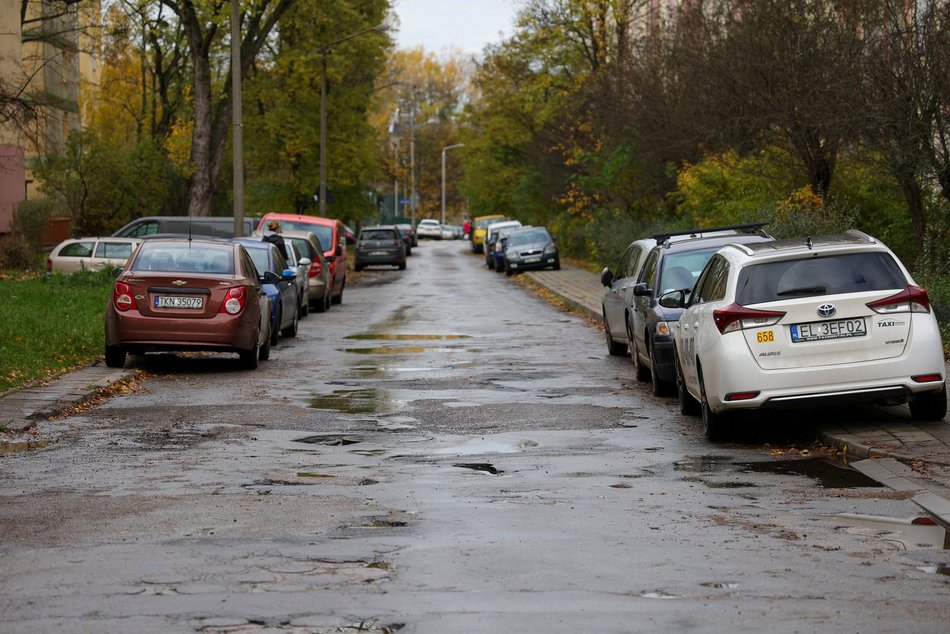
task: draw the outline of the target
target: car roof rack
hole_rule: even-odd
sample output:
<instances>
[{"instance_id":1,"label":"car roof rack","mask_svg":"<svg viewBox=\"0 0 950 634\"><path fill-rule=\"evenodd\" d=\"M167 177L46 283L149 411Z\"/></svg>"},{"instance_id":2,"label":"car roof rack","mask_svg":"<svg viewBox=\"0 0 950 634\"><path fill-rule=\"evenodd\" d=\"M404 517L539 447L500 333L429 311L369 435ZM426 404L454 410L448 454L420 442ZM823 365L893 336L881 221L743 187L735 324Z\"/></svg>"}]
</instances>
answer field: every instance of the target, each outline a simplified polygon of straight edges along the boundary
<instances>
[{"instance_id":1,"label":"car roof rack","mask_svg":"<svg viewBox=\"0 0 950 634\"><path fill-rule=\"evenodd\" d=\"M668 242L672 237L681 236L688 236L699 237L711 233L727 231L735 231L738 233L752 234L760 231L769 222L760 222L756 223L748 223L709 228L687 230L672 232L665 232L655 234L649 237L654 239L658 245Z\"/></svg>"}]
</instances>

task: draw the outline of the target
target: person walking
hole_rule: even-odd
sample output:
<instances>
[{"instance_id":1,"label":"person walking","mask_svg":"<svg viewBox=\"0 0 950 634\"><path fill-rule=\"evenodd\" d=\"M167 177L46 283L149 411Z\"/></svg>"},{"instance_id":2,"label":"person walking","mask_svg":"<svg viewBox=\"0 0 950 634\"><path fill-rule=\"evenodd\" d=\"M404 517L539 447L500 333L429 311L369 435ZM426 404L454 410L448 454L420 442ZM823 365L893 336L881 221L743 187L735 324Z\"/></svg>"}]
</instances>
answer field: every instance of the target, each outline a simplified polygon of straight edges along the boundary
<instances>
[{"instance_id":1,"label":"person walking","mask_svg":"<svg viewBox=\"0 0 950 634\"><path fill-rule=\"evenodd\" d=\"M272 220L267 223L267 228L261 240L275 244L279 249L282 255L286 255L286 248L284 239L280 234L280 223L276 220Z\"/></svg>"}]
</instances>

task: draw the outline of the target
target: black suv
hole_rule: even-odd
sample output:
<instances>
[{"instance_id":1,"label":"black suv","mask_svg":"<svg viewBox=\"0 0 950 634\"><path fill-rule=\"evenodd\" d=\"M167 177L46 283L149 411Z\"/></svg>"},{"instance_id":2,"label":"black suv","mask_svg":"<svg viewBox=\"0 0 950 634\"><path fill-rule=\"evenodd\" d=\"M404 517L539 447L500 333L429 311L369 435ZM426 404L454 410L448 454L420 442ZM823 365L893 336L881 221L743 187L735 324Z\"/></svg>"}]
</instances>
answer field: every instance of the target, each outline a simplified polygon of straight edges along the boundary
<instances>
[{"instance_id":1,"label":"black suv","mask_svg":"<svg viewBox=\"0 0 950 634\"><path fill-rule=\"evenodd\" d=\"M718 228L676 232L653 235L656 245L645 256L633 289L633 304L630 316L630 330L633 340L629 346L636 370L637 379L643 381L651 379L655 396L669 393L675 381L673 341L670 323L678 321L683 311L679 308L665 308L658 303L658 298L669 291L682 289L690 292L707 262L724 244L772 241L772 237L762 229L765 223L752 223ZM688 239L672 240L680 236L692 236Z\"/></svg>"}]
</instances>

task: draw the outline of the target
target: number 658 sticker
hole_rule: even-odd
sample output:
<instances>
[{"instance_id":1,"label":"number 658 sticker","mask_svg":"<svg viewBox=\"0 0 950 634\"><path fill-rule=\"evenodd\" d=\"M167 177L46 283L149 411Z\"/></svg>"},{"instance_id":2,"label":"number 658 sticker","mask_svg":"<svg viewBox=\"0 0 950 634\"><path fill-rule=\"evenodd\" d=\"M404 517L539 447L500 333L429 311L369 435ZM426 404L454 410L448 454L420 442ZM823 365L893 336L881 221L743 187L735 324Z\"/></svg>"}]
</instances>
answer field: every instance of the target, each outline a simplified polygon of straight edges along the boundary
<instances>
[{"instance_id":1,"label":"number 658 sticker","mask_svg":"<svg viewBox=\"0 0 950 634\"><path fill-rule=\"evenodd\" d=\"M756 338L758 343L763 343L774 342L774 333L771 329L766 331L758 331L756 334Z\"/></svg>"}]
</instances>

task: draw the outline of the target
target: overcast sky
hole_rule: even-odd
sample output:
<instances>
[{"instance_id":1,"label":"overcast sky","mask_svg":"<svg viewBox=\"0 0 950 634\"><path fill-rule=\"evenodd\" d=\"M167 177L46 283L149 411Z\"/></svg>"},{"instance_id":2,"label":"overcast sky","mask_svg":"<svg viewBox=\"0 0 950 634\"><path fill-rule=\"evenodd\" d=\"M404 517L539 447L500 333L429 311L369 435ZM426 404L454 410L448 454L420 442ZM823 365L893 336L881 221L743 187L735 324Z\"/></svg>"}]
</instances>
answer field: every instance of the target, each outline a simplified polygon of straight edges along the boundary
<instances>
[{"instance_id":1,"label":"overcast sky","mask_svg":"<svg viewBox=\"0 0 950 634\"><path fill-rule=\"evenodd\" d=\"M487 43L494 43L512 35L515 16L521 0L394 0L395 10L400 20L400 28L396 38L399 48L410 48L422 45L427 51L437 53L447 48L456 47L466 53L478 54Z\"/></svg>"}]
</instances>

